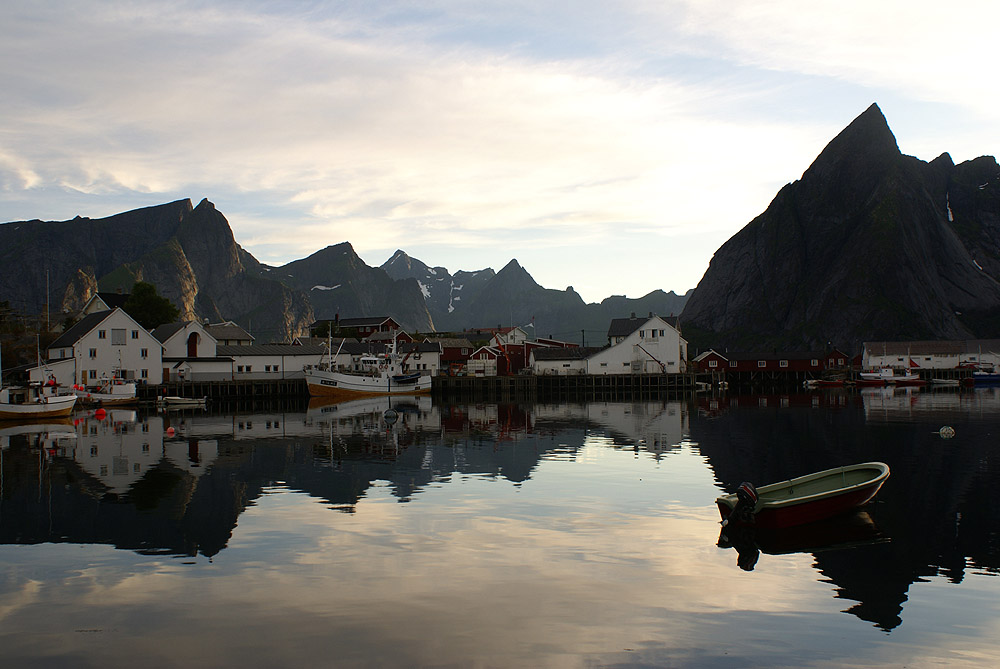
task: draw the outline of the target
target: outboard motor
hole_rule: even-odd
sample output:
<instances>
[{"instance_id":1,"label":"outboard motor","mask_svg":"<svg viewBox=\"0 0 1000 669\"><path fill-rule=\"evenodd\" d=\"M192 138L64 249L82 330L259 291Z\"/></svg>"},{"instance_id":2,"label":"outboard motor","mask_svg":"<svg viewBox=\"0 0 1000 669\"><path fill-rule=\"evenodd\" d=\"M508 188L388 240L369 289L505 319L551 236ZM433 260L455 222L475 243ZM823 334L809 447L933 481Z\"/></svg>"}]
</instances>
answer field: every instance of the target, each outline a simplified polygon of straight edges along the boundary
<instances>
[{"instance_id":1,"label":"outboard motor","mask_svg":"<svg viewBox=\"0 0 1000 669\"><path fill-rule=\"evenodd\" d=\"M736 493L738 501L731 513L724 523L724 526L734 522L745 524L749 524L754 522L754 512L758 499L758 495L756 490L752 483L746 481L741 483Z\"/></svg>"}]
</instances>

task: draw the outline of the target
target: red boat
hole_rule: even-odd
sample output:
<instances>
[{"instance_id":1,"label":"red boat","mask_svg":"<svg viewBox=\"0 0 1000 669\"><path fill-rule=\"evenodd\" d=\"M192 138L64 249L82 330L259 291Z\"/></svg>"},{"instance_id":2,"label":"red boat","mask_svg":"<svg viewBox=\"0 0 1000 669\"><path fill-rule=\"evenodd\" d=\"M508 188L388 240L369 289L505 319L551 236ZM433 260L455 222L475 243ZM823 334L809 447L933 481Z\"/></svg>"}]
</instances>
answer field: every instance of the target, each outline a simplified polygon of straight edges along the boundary
<instances>
[{"instance_id":1,"label":"red boat","mask_svg":"<svg viewBox=\"0 0 1000 669\"><path fill-rule=\"evenodd\" d=\"M735 523L755 525L764 528L778 528L794 526L831 517L865 504L873 498L889 475L889 466L880 462L869 462L831 469L756 488L748 483L743 483L737 493L720 497L716 500L724 525Z\"/></svg>"}]
</instances>

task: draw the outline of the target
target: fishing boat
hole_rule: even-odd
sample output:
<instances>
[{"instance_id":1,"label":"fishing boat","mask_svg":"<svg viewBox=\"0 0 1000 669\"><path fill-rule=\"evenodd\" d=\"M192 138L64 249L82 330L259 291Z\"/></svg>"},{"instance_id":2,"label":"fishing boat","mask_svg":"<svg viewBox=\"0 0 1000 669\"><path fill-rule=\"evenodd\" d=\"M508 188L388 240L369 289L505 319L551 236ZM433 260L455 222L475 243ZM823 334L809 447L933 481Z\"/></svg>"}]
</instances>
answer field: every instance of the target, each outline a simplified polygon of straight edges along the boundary
<instances>
[{"instance_id":1,"label":"fishing boat","mask_svg":"<svg viewBox=\"0 0 1000 669\"><path fill-rule=\"evenodd\" d=\"M33 383L26 386L11 386L0 388L0 419L35 419L70 415L77 401L76 395L59 393L59 386L37 383Z\"/></svg>"},{"instance_id":2,"label":"fishing boat","mask_svg":"<svg viewBox=\"0 0 1000 669\"><path fill-rule=\"evenodd\" d=\"M207 397L197 398L192 398L176 396L163 396L156 399L156 405L161 408L168 409L199 408L203 408L207 406Z\"/></svg>"},{"instance_id":3,"label":"fishing boat","mask_svg":"<svg viewBox=\"0 0 1000 669\"><path fill-rule=\"evenodd\" d=\"M420 394L431 392L432 378L428 373L411 373L404 368L409 355L398 354L394 340L392 344L384 353L364 355L360 358L359 369L348 371L335 369L332 360L327 360L314 367L307 367L304 371L310 395L314 397L330 397L344 399L350 399L370 396Z\"/></svg>"},{"instance_id":4,"label":"fishing boat","mask_svg":"<svg viewBox=\"0 0 1000 669\"><path fill-rule=\"evenodd\" d=\"M137 399L135 382L115 377L110 379L105 378L99 386L91 387L79 385L73 387L74 392L81 403L102 406L126 405L135 403Z\"/></svg>"},{"instance_id":5,"label":"fishing boat","mask_svg":"<svg viewBox=\"0 0 1000 669\"><path fill-rule=\"evenodd\" d=\"M916 374L910 371L900 371L887 367L883 367L879 369L859 372L856 384L860 386L909 385L922 385L926 383Z\"/></svg>"},{"instance_id":6,"label":"fishing boat","mask_svg":"<svg viewBox=\"0 0 1000 669\"><path fill-rule=\"evenodd\" d=\"M743 483L735 494L720 496L716 501L725 526L732 523L753 524L759 527L776 528L788 527L828 518L865 504L873 498L889 475L889 466L879 461L834 468L756 488L750 483Z\"/></svg>"},{"instance_id":7,"label":"fishing boat","mask_svg":"<svg viewBox=\"0 0 1000 669\"><path fill-rule=\"evenodd\" d=\"M72 412L77 400L74 394L60 393L58 384L53 379L46 383L35 382L24 386L3 386L2 359L0 359L0 419L31 420L50 417L67 416Z\"/></svg>"}]
</instances>

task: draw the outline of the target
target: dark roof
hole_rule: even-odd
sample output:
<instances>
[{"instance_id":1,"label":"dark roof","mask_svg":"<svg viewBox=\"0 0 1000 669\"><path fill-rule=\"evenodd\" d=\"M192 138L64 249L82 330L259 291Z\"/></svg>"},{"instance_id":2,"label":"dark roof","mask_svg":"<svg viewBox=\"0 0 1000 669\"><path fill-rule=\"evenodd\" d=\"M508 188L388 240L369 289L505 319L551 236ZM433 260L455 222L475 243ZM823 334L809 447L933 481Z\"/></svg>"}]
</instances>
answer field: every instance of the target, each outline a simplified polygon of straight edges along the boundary
<instances>
[{"instance_id":1,"label":"dark roof","mask_svg":"<svg viewBox=\"0 0 1000 669\"><path fill-rule=\"evenodd\" d=\"M324 323L333 323L342 327L348 328L364 326L379 326L392 318L384 315L375 317L343 318L338 320L332 319L319 319L313 323L313 328Z\"/></svg>"},{"instance_id":2,"label":"dark roof","mask_svg":"<svg viewBox=\"0 0 1000 669\"><path fill-rule=\"evenodd\" d=\"M427 342L440 344L442 348L472 348L473 344L468 339L453 337L428 337L424 339Z\"/></svg>"},{"instance_id":3,"label":"dark roof","mask_svg":"<svg viewBox=\"0 0 1000 669\"><path fill-rule=\"evenodd\" d=\"M968 340L938 341L903 341L885 342L879 341L863 343L863 349L874 355L882 354L899 356L914 355L954 355L988 353L996 354L1000 352L1000 339L972 339Z\"/></svg>"},{"instance_id":4,"label":"dark roof","mask_svg":"<svg viewBox=\"0 0 1000 669\"><path fill-rule=\"evenodd\" d=\"M442 350L441 345L437 342L417 342L413 343L401 343L397 344L397 350L402 353L417 352L421 353L426 352L431 353L435 352L439 354Z\"/></svg>"},{"instance_id":5,"label":"dark roof","mask_svg":"<svg viewBox=\"0 0 1000 669\"><path fill-rule=\"evenodd\" d=\"M254 344L252 345L219 345L216 350L217 356L290 355L326 355L326 350L325 346L280 344Z\"/></svg>"},{"instance_id":6,"label":"dark roof","mask_svg":"<svg viewBox=\"0 0 1000 669\"><path fill-rule=\"evenodd\" d=\"M556 347L548 348L537 348L533 350L531 354L536 361L571 360L577 360L586 359L604 349L603 347L574 347L570 348Z\"/></svg>"},{"instance_id":7,"label":"dark roof","mask_svg":"<svg viewBox=\"0 0 1000 669\"><path fill-rule=\"evenodd\" d=\"M608 338L619 337L626 337L637 330L652 318L658 316L654 314L650 314L644 317L637 317L634 314L628 318L620 318L612 319L608 332ZM673 316L665 317L659 316L662 320L675 329L679 331L679 317Z\"/></svg>"},{"instance_id":8,"label":"dark roof","mask_svg":"<svg viewBox=\"0 0 1000 669\"><path fill-rule=\"evenodd\" d=\"M214 324L208 324L204 326L206 331L210 334L217 340L254 340L253 336L239 325L231 322L225 322Z\"/></svg>"},{"instance_id":9,"label":"dark roof","mask_svg":"<svg viewBox=\"0 0 1000 669\"><path fill-rule=\"evenodd\" d=\"M113 310L116 308L123 308L125 303L131 295L127 293L111 292L99 292L96 294L109 308L109 310Z\"/></svg>"},{"instance_id":10,"label":"dark roof","mask_svg":"<svg viewBox=\"0 0 1000 669\"><path fill-rule=\"evenodd\" d=\"M154 329L151 333L161 344L166 342L171 337L186 326L187 322L174 322L161 325Z\"/></svg>"},{"instance_id":11,"label":"dark roof","mask_svg":"<svg viewBox=\"0 0 1000 669\"><path fill-rule=\"evenodd\" d=\"M412 338L409 334L401 330L392 330L388 331L377 331L373 333L365 338L366 341L383 341L389 343L395 338L397 338L401 335L405 335Z\"/></svg>"},{"instance_id":12,"label":"dark roof","mask_svg":"<svg viewBox=\"0 0 1000 669\"><path fill-rule=\"evenodd\" d=\"M66 348L71 347L81 338L92 330L112 314L114 310L97 312L86 316L59 336L56 340L49 345L47 349L58 348Z\"/></svg>"},{"instance_id":13,"label":"dark roof","mask_svg":"<svg viewBox=\"0 0 1000 669\"><path fill-rule=\"evenodd\" d=\"M744 361L751 360L755 361L764 360L804 360L823 359L827 355L823 352L784 351L766 352L727 352L723 353L717 353L721 356L730 361Z\"/></svg>"}]
</instances>

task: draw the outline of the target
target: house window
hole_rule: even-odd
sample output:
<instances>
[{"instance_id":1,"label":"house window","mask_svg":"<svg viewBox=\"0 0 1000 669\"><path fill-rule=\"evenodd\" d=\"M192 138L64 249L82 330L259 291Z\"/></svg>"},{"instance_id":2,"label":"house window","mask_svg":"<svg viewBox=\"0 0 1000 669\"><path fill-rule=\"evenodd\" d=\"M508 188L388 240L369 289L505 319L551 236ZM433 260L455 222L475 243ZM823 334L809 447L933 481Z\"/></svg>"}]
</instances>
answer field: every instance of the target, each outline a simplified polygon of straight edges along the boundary
<instances>
[{"instance_id":1,"label":"house window","mask_svg":"<svg viewBox=\"0 0 1000 669\"><path fill-rule=\"evenodd\" d=\"M562 366L565 368L571 367L569 363L564 363Z\"/></svg>"},{"instance_id":2,"label":"house window","mask_svg":"<svg viewBox=\"0 0 1000 669\"><path fill-rule=\"evenodd\" d=\"M623 365L625 367L629 367L630 365L630 363L628 362L624 362Z\"/></svg>"},{"instance_id":3,"label":"house window","mask_svg":"<svg viewBox=\"0 0 1000 669\"><path fill-rule=\"evenodd\" d=\"M143 443L142 446L142 452L145 453L149 453L150 451L150 445L147 443Z\"/></svg>"},{"instance_id":4,"label":"house window","mask_svg":"<svg viewBox=\"0 0 1000 669\"><path fill-rule=\"evenodd\" d=\"M660 329L659 332L659 336L664 336L665 331L662 329Z\"/></svg>"},{"instance_id":5,"label":"house window","mask_svg":"<svg viewBox=\"0 0 1000 669\"><path fill-rule=\"evenodd\" d=\"M148 369L142 369L141 372L140 377L143 379L148 379Z\"/></svg>"},{"instance_id":6,"label":"house window","mask_svg":"<svg viewBox=\"0 0 1000 669\"><path fill-rule=\"evenodd\" d=\"M101 339L106 339L106 331L104 330L99 330L98 333L98 338Z\"/></svg>"},{"instance_id":7,"label":"house window","mask_svg":"<svg viewBox=\"0 0 1000 669\"><path fill-rule=\"evenodd\" d=\"M96 359L97 355L97 350L96 348L93 348L89 349L89 355L90 359Z\"/></svg>"},{"instance_id":8,"label":"house window","mask_svg":"<svg viewBox=\"0 0 1000 669\"><path fill-rule=\"evenodd\" d=\"M729 366L734 368L738 366L738 361L734 360L733 360L729 362Z\"/></svg>"},{"instance_id":9,"label":"house window","mask_svg":"<svg viewBox=\"0 0 1000 669\"><path fill-rule=\"evenodd\" d=\"M788 366L788 361L786 360L780 360L779 362L779 366L782 368L787 368Z\"/></svg>"},{"instance_id":10,"label":"house window","mask_svg":"<svg viewBox=\"0 0 1000 669\"><path fill-rule=\"evenodd\" d=\"M759 368L763 368L766 367L766 361L762 360L758 360L757 365Z\"/></svg>"},{"instance_id":11,"label":"house window","mask_svg":"<svg viewBox=\"0 0 1000 669\"><path fill-rule=\"evenodd\" d=\"M141 358L145 359L146 358L148 357L148 349L144 348L140 351Z\"/></svg>"},{"instance_id":12,"label":"house window","mask_svg":"<svg viewBox=\"0 0 1000 669\"><path fill-rule=\"evenodd\" d=\"M609 363L603 362L601 364L600 362L600 367L607 367L607 364Z\"/></svg>"},{"instance_id":13,"label":"house window","mask_svg":"<svg viewBox=\"0 0 1000 669\"><path fill-rule=\"evenodd\" d=\"M814 367L819 366L819 362L818 359L812 359L811 361L811 365ZM832 367L832 362L834 361L830 361Z\"/></svg>"},{"instance_id":14,"label":"house window","mask_svg":"<svg viewBox=\"0 0 1000 669\"><path fill-rule=\"evenodd\" d=\"M139 335L139 331L137 330L132 330L131 333L131 338L134 339L138 339Z\"/></svg>"},{"instance_id":15,"label":"house window","mask_svg":"<svg viewBox=\"0 0 1000 669\"><path fill-rule=\"evenodd\" d=\"M466 348L462 348L461 351L461 355L468 355L468 349Z\"/></svg>"},{"instance_id":16,"label":"house window","mask_svg":"<svg viewBox=\"0 0 1000 669\"><path fill-rule=\"evenodd\" d=\"M839 366L843 366L845 363L844 359L840 358L838 358L837 363Z\"/></svg>"},{"instance_id":17,"label":"house window","mask_svg":"<svg viewBox=\"0 0 1000 669\"><path fill-rule=\"evenodd\" d=\"M717 366L717 361L715 360L712 360L708 361L708 367L712 368L716 368Z\"/></svg>"},{"instance_id":18,"label":"house window","mask_svg":"<svg viewBox=\"0 0 1000 669\"><path fill-rule=\"evenodd\" d=\"M119 329L115 328L117 329L112 329L112 345L126 345L126 329Z\"/></svg>"},{"instance_id":19,"label":"house window","mask_svg":"<svg viewBox=\"0 0 1000 669\"><path fill-rule=\"evenodd\" d=\"M239 373L243 373L244 371L244 366L240 365L238 366L237 367L237 372Z\"/></svg>"},{"instance_id":20,"label":"house window","mask_svg":"<svg viewBox=\"0 0 1000 669\"><path fill-rule=\"evenodd\" d=\"M95 370L89 370L89 378L92 379L96 379L97 377L97 371Z\"/></svg>"},{"instance_id":21,"label":"house window","mask_svg":"<svg viewBox=\"0 0 1000 669\"><path fill-rule=\"evenodd\" d=\"M644 330L640 330L639 333L640 340L644 338Z\"/></svg>"}]
</instances>

